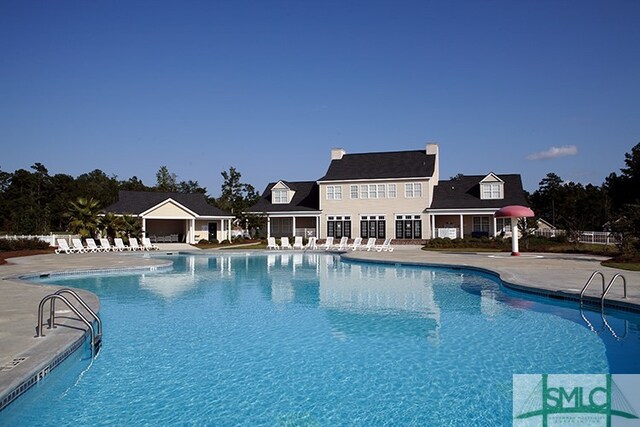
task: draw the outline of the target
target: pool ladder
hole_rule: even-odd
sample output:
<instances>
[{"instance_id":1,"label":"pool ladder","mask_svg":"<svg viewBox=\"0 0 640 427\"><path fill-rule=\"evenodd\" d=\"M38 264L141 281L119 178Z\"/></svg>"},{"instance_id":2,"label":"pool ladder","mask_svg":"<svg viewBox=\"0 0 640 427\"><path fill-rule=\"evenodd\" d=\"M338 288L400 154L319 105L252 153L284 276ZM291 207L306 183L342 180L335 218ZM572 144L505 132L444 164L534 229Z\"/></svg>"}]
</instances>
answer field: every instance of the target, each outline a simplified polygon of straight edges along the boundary
<instances>
[{"instance_id":1,"label":"pool ladder","mask_svg":"<svg viewBox=\"0 0 640 427\"><path fill-rule=\"evenodd\" d=\"M67 288L63 288L52 294L46 296L41 300L38 310L38 324L36 328L37 332L36 337L45 337L43 329L44 323L43 319L45 304L50 301L50 315L47 329L56 328L55 321L55 304L56 300L61 300L88 328L91 338L91 354L93 358L96 355L101 345L102 337L102 323L99 317L75 291ZM62 294L67 294L73 297L82 307L89 314L90 320ZM94 320L97 324L97 332L94 327Z\"/></svg>"},{"instance_id":2,"label":"pool ladder","mask_svg":"<svg viewBox=\"0 0 640 427\"><path fill-rule=\"evenodd\" d=\"M603 273L597 270L591 274L591 275L580 292L580 313L582 318L593 332L596 332L596 330L583 313L583 298L584 294L594 278L598 275L602 278L602 294L600 298L601 315L603 322L603 330L605 326L609 330L613 337L619 340L625 337L627 334L628 329L626 319L624 323L625 327L625 331L622 336L618 336L617 334L607 321L604 310L605 310L604 304L606 296L617 279L621 278L623 282L623 298L627 299L627 292L626 279L622 274L618 273L614 275L608 285L605 288L605 278Z\"/></svg>"}]
</instances>

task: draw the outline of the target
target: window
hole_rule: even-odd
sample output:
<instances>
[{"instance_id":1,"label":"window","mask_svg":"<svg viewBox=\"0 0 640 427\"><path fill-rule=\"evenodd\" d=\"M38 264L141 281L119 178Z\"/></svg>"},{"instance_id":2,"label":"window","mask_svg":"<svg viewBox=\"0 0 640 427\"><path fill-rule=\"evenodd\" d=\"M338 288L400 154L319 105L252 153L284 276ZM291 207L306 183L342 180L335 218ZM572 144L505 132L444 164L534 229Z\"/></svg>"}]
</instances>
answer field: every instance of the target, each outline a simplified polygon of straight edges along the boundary
<instances>
[{"instance_id":1,"label":"window","mask_svg":"<svg viewBox=\"0 0 640 427\"><path fill-rule=\"evenodd\" d=\"M386 224L385 217L381 215L378 216L374 215L367 215L361 216L360 227L360 238L380 238L384 239L386 234Z\"/></svg>"},{"instance_id":2,"label":"window","mask_svg":"<svg viewBox=\"0 0 640 427\"><path fill-rule=\"evenodd\" d=\"M368 185L364 184L362 185L360 185L360 191L362 200L363 199L367 199L368 197Z\"/></svg>"},{"instance_id":3,"label":"window","mask_svg":"<svg viewBox=\"0 0 640 427\"><path fill-rule=\"evenodd\" d=\"M396 239L422 239L422 223L420 215L396 215Z\"/></svg>"},{"instance_id":4,"label":"window","mask_svg":"<svg viewBox=\"0 0 640 427\"><path fill-rule=\"evenodd\" d=\"M353 199L358 199L358 185L351 185L350 188L350 198Z\"/></svg>"},{"instance_id":5,"label":"window","mask_svg":"<svg viewBox=\"0 0 640 427\"><path fill-rule=\"evenodd\" d=\"M326 199L329 200L342 200L342 187L338 185L332 186L334 185L328 185L326 189Z\"/></svg>"},{"instance_id":6,"label":"window","mask_svg":"<svg viewBox=\"0 0 640 427\"><path fill-rule=\"evenodd\" d=\"M387 187L387 197L390 198L396 198L396 184L388 184Z\"/></svg>"},{"instance_id":7,"label":"window","mask_svg":"<svg viewBox=\"0 0 640 427\"><path fill-rule=\"evenodd\" d=\"M385 198L385 187L387 187L383 184L378 184L377 187L377 197L380 198Z\"/></svg>"},{"instance_id":8,"label":"window","mask_svg":"<svg viewBox=\"0 0 640 427\"><path fill-rule=\"evenodd\" d=\"M482 190L481 199L503 199L502 192L502 183L482 183Z\"/></svg>"},{"instance_id":9,"label":"window","mask_svg":"<svg viewBox=\"0 0 640 427\"><path fill-rule=\"evenodd\" d=\"M375 184L372 184L368 186L369 192L369 197L370 199L374 199L378 197L377 192L377 188Z\"/></svg>"},{"instance_id":10,"label":"window","mask_svg":"<svg viewBox=\"0 0 640 427\"><path fill-rule=\"evenodd\" d=\"M496 226L497 230L495 230L499 233L510 233L511 231L511 222L510 218L496 218Z\"/></svg>"},{"instance_id":11,"label":"window","mask_svg":"<svg viewBox=\"0 0 640 427\"><path fill-rule=\"evenodd\" d=\"M418 198L422 197L422 184L420 183L406 183L405 186L405 198Z\"/></svg>"},{"instance_id":12,"label":"window","mask_svg":"<svg viewBox=\"0 0 640 427\"><path fill-rule=\"evenodd\" d=\"M339 238L346 237L351 238L351 223L350 216L329 216L327 219L327 236L330 237Z\"/></svg>"},{"instance_id":13,"label":"window","mask_svg":"<svg viewBox=\"0 0 640 427\"><path fill-rule=\"evenodd\" d=\"M485 216L480 216L482 217L473 217L473 231L476 232L484 232L488 233L489 231L489 217Z\"/></svg>"},{"instance_id":14,"label":"window","mask_svg":"<svg viewBox=\"0 0 640 427\"><path fill-rule=\"evenodd\" d=\"M275 204L284 204L288 203L288 191L284 189L274 189L276 190L272 190L272 203Z\"/></svg>"}]
</instances>

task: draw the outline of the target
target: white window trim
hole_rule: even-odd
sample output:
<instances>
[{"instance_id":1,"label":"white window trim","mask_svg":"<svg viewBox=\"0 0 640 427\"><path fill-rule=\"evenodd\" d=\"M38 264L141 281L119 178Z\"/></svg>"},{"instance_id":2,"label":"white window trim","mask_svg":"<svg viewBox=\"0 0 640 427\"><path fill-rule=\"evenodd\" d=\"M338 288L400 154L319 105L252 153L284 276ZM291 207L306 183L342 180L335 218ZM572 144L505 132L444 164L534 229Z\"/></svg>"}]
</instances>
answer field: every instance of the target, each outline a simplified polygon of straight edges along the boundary
<instances>
[{"instance_id":1,"label":"white window trim","mask_svg":"<svg viewBox=\"0 0 640 427\"><path fill-rule=\"evenodd\" d=\"M350 185L350 198L353 199L359 199L359 187L356 183L356 185Z\"/></svg>"},{"instance_id":2,"label":"white window trim","mask_svg":"<svg viewBox=\"0 0 640 427\"><path fill-rule=\"evenodd\" d=\"M405 183L405 198L422 198L422 183Z\"/></svg>"},{"instance_id":3,"label":"white window trim","mask_svg":"<svg viewBox=\"0 0 640 427\"><path fill-rule=\"evenodd\" d=\"M498 200L504 198L504 184L500 182L490 182L486 183L481 183L481 192L480 196L482 200Z\"/></svg>"},{"instance_id":4,"label":"white window trim","mask_svg":"<svg viewBox=\"0 0 640 427\"><path fill-rule=\"evenodd\" d=\"M326 200L342 200L342 186L340 185L330 185L326 187Z\"/></svg>"},{"instance_id":5,"label":"white window trim","mask_svg":"<svg viewBox=\"0 0 640 427\"><path fill-rule=\"evenodd\" d=\"M272 190L272 204L285 204L289 203L288 196L288 191L285 189L276 189ZM284 200L283 198L284 195Z\"/></svg>"}]
</instances>

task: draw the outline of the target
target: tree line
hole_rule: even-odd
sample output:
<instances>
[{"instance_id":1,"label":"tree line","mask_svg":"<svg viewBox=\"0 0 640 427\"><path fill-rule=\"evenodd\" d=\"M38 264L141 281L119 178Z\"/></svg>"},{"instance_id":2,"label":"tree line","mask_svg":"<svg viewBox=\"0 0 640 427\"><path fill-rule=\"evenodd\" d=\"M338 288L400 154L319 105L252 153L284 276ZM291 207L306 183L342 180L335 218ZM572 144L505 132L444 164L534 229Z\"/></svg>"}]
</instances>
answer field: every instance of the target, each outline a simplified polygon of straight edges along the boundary
<instances>
[{"instance_id":1,"label":"tree line","mask_svg":"<svg viewBox=\"0 0 640 427\"><path fill-rule=\"evenodd\" d=\"M0 170L0 231L15 234L47 234L53 231L77 230L79 217L87 214L86 209L97 211L117 201L119 190L197 193L207 194L207 190L196 181L182 181L165 166L161 166L156 174L156 185L147 187L136 175L123 181L98 169L75 177L65 174L50 175L44 164L36 163L29 170L19 169L11 173ZM555 173L549 173L539 184L539 188L528 196L532 207L537 216L566 231L569 236L577 235L586 230L596 231L607 230L619 233L623 238L623 243L630 248L637 247L640 236L640 142L624 156L624 166L619 173L612 172L601 185L566 182ZM217 199L207 196L209 202L234 215L242 226L250 228L259 226L262 221L259 217L245 215L244 211L258 200L259 194L252 185L241 182L241 173L232 167L227 171L220 172L224 181L221 188L221 196ZM131 229L131 224L119 224L123 227Z\"/></svg>"},{"instance_id":2,"label":"tree line","mask_svg":"<svg viewBox=\"0 0 640 427\"><path fill-rule=\"evenodd\" d=\"M165 166L161 166L156 174L156 184L148 187L136 176L123 180L114 175L110 176L98 169L73 177L67 174L59 174L51 175L46 167L40 163L35 163L29 170L19 169L11 173L0 169L0 232L9 234L40 235L63 231L79 232L83 235L94 235L94 230L105 228L123 228L133 232L136 226L108 216L100 221L96 214L106 207L116 202L119 190L191 193L203 193L210 203L226 211L234 213L238 218L246 222L243 211L258 200L259 194L252 185L241 182L241 174L234 167L220 173L224 179L221 196L217 199L207 195L207 189L194 180L182 181Z\"/></svg>"},{"instance_id":3,"label":"tree line","mask_svg":"<svg viewBox=\"0 0 640 427\"><path fill-rule=\"evenodd\" d=\"M632 148L630 152L625 154L625 167L621 168L620 173L612 172L600 186L563 181L561 177L554 173L549 173L540 181L538 190L529 195L530 204L537 217L546 220L558 228L566 231L569 238L574 240L584 231L611 231L616 233L622 238L621 245L624 251L640 250L637 246L640 235L640 143Z\"/></svg>"}]
</instances>

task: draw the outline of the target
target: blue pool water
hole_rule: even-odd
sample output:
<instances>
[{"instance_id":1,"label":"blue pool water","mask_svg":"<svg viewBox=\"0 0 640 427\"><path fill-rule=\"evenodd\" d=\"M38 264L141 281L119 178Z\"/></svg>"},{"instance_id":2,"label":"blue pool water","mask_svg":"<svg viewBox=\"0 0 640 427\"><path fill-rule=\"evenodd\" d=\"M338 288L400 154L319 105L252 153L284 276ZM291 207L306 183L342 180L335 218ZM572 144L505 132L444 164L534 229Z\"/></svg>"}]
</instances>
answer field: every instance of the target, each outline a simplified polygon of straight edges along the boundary
<instances>
[{"instance_id":1,"label":"blue pool water","mask_svg":"<svg viewBox=\"0 0 640 427\"><path fill-rule=\"evenodd\" d=\"M174 270L162 273L54 277L48 282L91 290L100 296L104 333L103 349L93 362L85 353L76 356L0 414L0 425L321 425L476 425L512 425L512 374L528 373L639 373L636 361L640 353L640 316L620 312L607 314L609 326L624 339L616 340L603 324L599 311L582 313L598 333L591 331L573 302L564 303L504 290L491 276L462 270L345 262L326 254L267 254L263 255L174 256Z\"/></svg>"}]
</instances>

